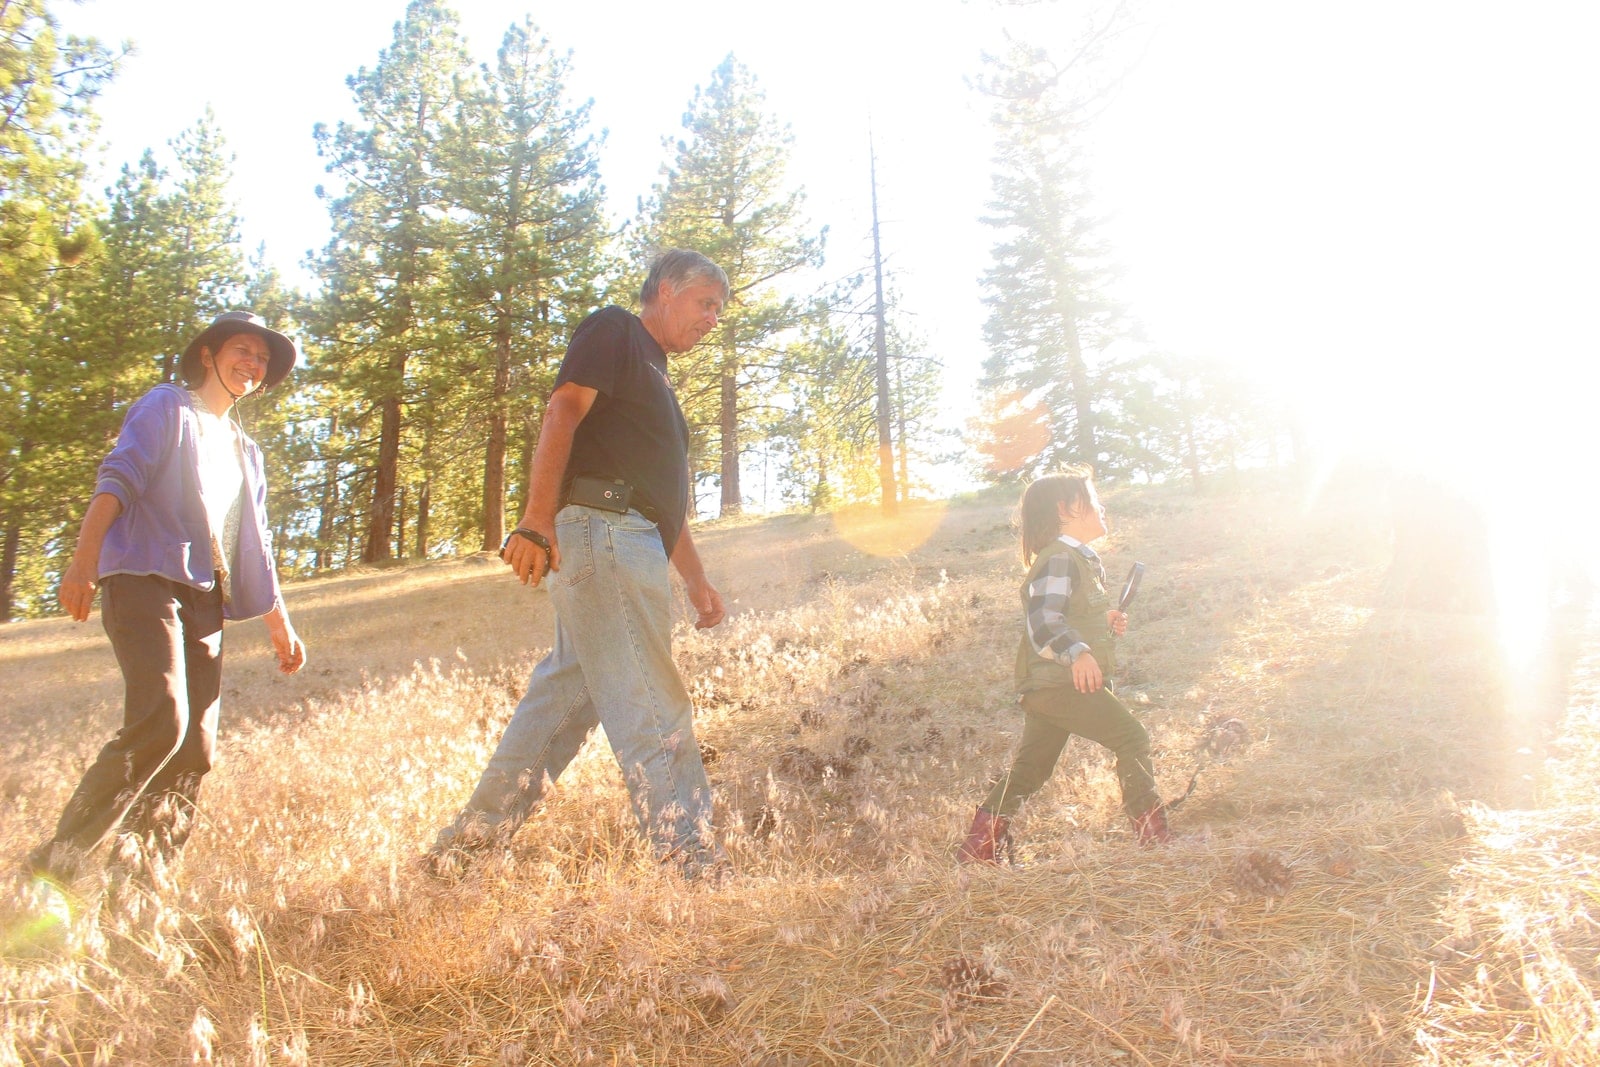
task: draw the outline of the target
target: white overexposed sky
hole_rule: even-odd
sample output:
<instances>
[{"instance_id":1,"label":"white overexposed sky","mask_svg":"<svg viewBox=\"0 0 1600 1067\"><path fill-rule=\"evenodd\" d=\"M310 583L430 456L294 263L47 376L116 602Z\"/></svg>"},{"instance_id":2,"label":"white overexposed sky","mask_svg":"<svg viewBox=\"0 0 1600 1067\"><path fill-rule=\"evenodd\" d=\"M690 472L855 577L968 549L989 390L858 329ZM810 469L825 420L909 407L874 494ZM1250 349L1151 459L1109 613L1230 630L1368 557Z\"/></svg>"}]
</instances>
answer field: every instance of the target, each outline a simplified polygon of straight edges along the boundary
<instances>
[{"instance_id":1,"label":"white overexposed sky","mask_svg":"<svg viewBox=\"0 0 1600 1067\"><path fill-rule=\"evenodd\" d=\"M1476 3L1471 0L1353 0L1337 4L1256 0L1150 1L1120 56L1129 73L1091 131L1093 187L1122 276L1117 288L1155 345L1176 353L1228 359L1302 409L1323 440L1409 449L1420 462L1519 470L1538 456L1587 449L1597 347L1584 315L1596 302L1600 232L1595 5L1572 2ZM535 4L525 0L456 0L470 47L488 62L506 27L529 13L556 47L574 51L572 95L594 100L594 124L609 131L601 162L614 221L628 219L656 179L694 91L729 51L753 71L794 136L792 180L805 188L810 219L830 227L828 277L848 275L869 257L868 123L876 140L884 248L905 308L948 369L951 412L968 410L982 348L979 280L993 235L978 223L989 191L986 107L968 83L1007 25L1037 42L1068 41L1085 6L1068 0L1009 9L958 0L819 0L805 5ZM107 186L118 167L191 126L209 102L236 157L234 190L250 247L264 241L270 258L290 275L328 236L326 208L312 190L329 179L314 151L312 125L353 117L346 78L390 43L403 0L226 5L189 0L89 0L57 9L69 29L137 46L101 102Z\"/></svg>"}]
</instances>

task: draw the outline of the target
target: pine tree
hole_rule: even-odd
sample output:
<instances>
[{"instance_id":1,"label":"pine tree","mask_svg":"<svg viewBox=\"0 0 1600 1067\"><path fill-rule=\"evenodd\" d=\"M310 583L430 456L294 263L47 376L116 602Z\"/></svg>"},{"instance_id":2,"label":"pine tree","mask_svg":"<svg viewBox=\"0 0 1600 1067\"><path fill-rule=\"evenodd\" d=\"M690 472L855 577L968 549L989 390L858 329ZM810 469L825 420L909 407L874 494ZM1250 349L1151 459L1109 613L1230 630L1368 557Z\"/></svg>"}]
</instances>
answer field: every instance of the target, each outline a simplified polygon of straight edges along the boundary
<instances>
[{"instance_id":1,"label":"pine tree","mask_svg":"<svg viewBox=\"0 0 1600 1067\"><path fill-rule=\"evenodd\" d=\"M996 474L1028 475L1069 460L1099 462L1102 451L1097 432L1090 358L1119 335L1121 313L1102 291L1110 272L1106 252L1098 237L1085 172L1076 104L1064 93L1064 73L1043 49L1015 41L1003 57L988 59L991 69L983 87L993 102L992 120L998 135L990 213L982 220L1002 234L983 279L988 314L984 334L992 355L985 361L981 387L994 396L996 412L1009 410L1025 424L1044 425L1049 434L1038 451L1012 452L1024 439L1000 425L995 431L1011 439L990 456L990 469Z\"/></svg>"},{"instance_id":2,"label":"pine tree","mask_svg":"<svg viewBox=\"0 0 1600 1067\"><path fill-rule=\"evenodd\" d=\"M334 132L318 126L316 140L330 172L345 179L344 192L330 206L334 234L321 263L326 305L319 317L340 357L341 383L348 395L369 397L369 403L344 414L345 432L354 433L363 453L356 461L369 472L369 505L361 551L363 563L390 559L394 553L398 497L402 486L403 423L408 403L424 410L432 398L414 387L421 381L438 382L427 375L429 358L448 360L451 346L460 342L443 317L447 255L458 227L447 198L450 177L441 171L444 144L472 70L452 10L436 0L413 0L375 66L349 77L361 124L340 123ZM369 424L379 422L373 449Z\"/></svg>"},{"instance_id":3,"label":"pine tree","mask_svg":"<svg viewBox=\"0 0 1600 1067\"><path fill-rule=\"evenodd\" d=\"M72 548L66 535L81 514L98 460L116 431L112 420L99 406L97 385L106 369L74 340L82 334L80 318L81 296L97 286L100 251L92 230L75 267L51 271L45 276L46 288L35 294L33 328L0 335L0 394L5 406L0 422L0 605L4 619L50 612L59 554Z\"/></svg>"},{"instance_id":4,"label":"pine tree","mask_svg":"<svg viewBox=\"0 0 1600 1067\"><path fill-rule=\"evenodd\" d=\"M743 503L740 473L742 431L762 404L780 365L778 357L782 334L801 325L813 304L779 289L787 275L821 264L825 230L808 236L800 213L804 195L784 188L790 133L763 109L765 99L750 71L729 55L714 72L709 86L697 91L683 122L687 136L669 147L676 153L664 184L656 186L635 252L642 262L652 252L680 246L706 254L728 273L732 292L718 330L675 371L690 422L715 426L722 514L738 514Z\"/></svg>"},{"instance_id":5,"label":"pine tree","mask_svg":"<svg viewBox=\"0 0 1600 1067\"><path fill-rule=\"evenodd\" d=\"M91 212L81 191L84 143L93 128L92 102L116 68L113 56L92 39L58 36L55 18L42 0L11 0L0 5L0 622L42 609L48 583L46 548L59 533L66 482L78 467L71 408L79 383L71 378L76 366L62 361L59 308L93 270L98 246Z\"/></svg>"},{"instance_id":6,"label":"pine tree","mask_svg":"<svg viewBox=\"0 0 1600 1067\"><path fill-rule=\"evenodd\" d=\"M1152 420L1154 444L1174 467L1182 469L1196 488L1201 488L1210 475L1219 472L1236 473L1244 460L1259 461L1270 447L1277 428L1260 393L1234 369L1216 360L1185 358L1157 352L1148 357L1163 385L1159 398L1162 405L1161 417Z\"/></svg>"},{"instance_id":7,"label":"pine tree","mask_svg":"<svg viewBox=\"0 0 1600 1067\"><path fill-rule=\"evenodd\" d=\"M895 425L896 453L899 470L897 485L901 502L909 501L917 490L928 491L928 482L916 478L913 458L917 456L928 463L956 458L940 451L939 443L951 439L953 431L941 429L935 425L940 409L944 364L930 351L928 341L896 317L891 316L887 341L890 363L892 405L891 414ZM891 289L890 308L898 305Z\"/></svg>"},{"instance_id":8,"label":"pine tree","mask_svg":"<svg viewBox=\"0 0 1600 1067\"><path fill-rule=\"evenodd\" d=\"M827 299L831 313L814 315L798 342L787 347L783 389L776 406L784 413L772 423L769 445L784 457L779 477L787 498L817 511L860 500L880 488L874 476L877 460L876 375L872 298L860 295L864 277L857 275L840 283Z\"/></svg>"},{"instance_id":9,"label":"pine tree","mask_svg":"<svg viewBox=\"0 0 1600 1067\"><path fill-rule=\"evenodd\" d=\"M537 412L550 392L565 339L582 317L594 310L607 267L603 252L606 240L594 139L587 133L590 105L568 106L563 93L571 55L556 54L530 21L507 29L493 69L485 69L478 89L464 101L451 145L452 198L465 221L455 238L451 269L457 318L467 347L460 370L462 441L481 449L480 505L460 512L477 518L481 549L497 550L504 535L506 507L527 491L525 485L507 486L507 454L513 447L514 412Z\"/></svg>"},{"instance_id":10,"label":"pine tree","mask_svg":"<svg viewBox=\"0 0 1600 1067\"><path fill-rule=\"evenodd\" d=\"M232 161L209 110L195 125L169 142L175 160L176 174L159 164L153 150L143 152L137 164L124 166L111 193L111 203L100 227L104 249L97 286L81 294L80 332L73 341L94 355L98 372L87 391L96 392L101 416L119 424L123 408L159 381L177 381L179 355L188 342L221 311L240 305L246 290L245 266L238 245L238 212L226 193Z\"/></svg>"},{"instance_id":11,"label":"pine tree","mask_svg":"<svg viewBox=\"0 0 1600 1067\"><path fill-rule=\"evenodd\" d=\"M878 435L881 507L885 514L895 514L899 504L894 461L894 422L890 389L890 368L887 337L887 307L884 295L883 266L876 172L876 156L873 152L870 164L873 259L875 288L874 323L874 362L876 373L876 426Z\"/></svg>"},{"instance_id":12,"label":"pine tree","mask_svg":"<svg viewBox=\"0 0 1600 1067\"><path fill-rule=\"evenodd\" d=\"M1165 374L1164 358L1158 353L1145 353L1135 357L1116 360L1101 369L1094 379L1097 393L1104 401L1096 416L1103 456L1110 457L1096 469L1101 477L1153 481L1163 480L1182 469L1175 449L1181 421L1174 405L1174 385Z\"/></svg>"},{"instance_id":13,"label":"pine tree","mask_svg":"<svg viewBox=\"0 0 1600 1067\"><path fill-rule=\"evenodd\" d=\"M775 398L785 414L774 422L772 435L787 461L782 477L792 496L815 510L882 496L878 293L876 285L863 296L865 273L841 282L807 325L800 341L787 347L782 392ZM939 390L940 364L924 354L925 344L903 327L894 311L900 301L891 284L883 292L882 347L886 357L887 415L897 442L897 504L911 499L911 454L930 451Z\"/></svg>"},{"instance_id":14,"label":"pine tree","mask_svg":"<svg viewBox=\"0 0 1600 1067\"><path fill-rule=\"evenodd\" d=\"M93 131L92 102L115 71L116 60L94 39L58 36L56 20L43 0L8 0L0 5L0 321L10 331L28 322L34 295L46 281L45 274L82 253L83 223L81 188L84 144Z\"/></svg>"}]
</instances>

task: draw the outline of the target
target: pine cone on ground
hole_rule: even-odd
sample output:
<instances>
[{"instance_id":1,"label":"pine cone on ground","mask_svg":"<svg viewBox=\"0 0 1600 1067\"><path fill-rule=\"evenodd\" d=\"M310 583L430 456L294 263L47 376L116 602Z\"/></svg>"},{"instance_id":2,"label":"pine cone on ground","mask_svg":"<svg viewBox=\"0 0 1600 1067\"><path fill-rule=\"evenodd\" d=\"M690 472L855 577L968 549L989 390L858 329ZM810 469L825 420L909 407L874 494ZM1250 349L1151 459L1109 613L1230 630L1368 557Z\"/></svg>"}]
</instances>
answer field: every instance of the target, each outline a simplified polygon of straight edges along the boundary
<instances>
[{"instance_id":1,"label":"pine cone on ground","mask_svg":"<svg viewBox=\"0 0 1600 1067\"><path fill-rule=\"evenodd\" d=\"M858 769L855 761L842 755L823 756L802 746L788 746L779 754L774 767L781 775L805 781L819 781L831 775L841 778L853 776Z\"/></svg>"},{"instance_id":2,"label":"pine cone on ground","mask_svg":"<svg viewBox=\"0 0 1600 1067\"><path fill-rule=\"evenodd\" d=\"M1286 895L1294 882L1294 874L1289 865L1279 853L1265 850L1254 850L1242 857L1235 863L1233 871L1233 885L1242 895L1249 896L1276 898Z\"/></svg>"},{"instance_id":3,"label":"pine cone on ground","mask_svg":"<svg viewBox=\"0 0 1600 1067\"><path fill-rule=\"evenodd\" d=\"M988 960L959 957L946 963L941 970L941 984L954 1001L963 1002L996 998L1004 994L1007 984Z\"/></svg>"},{"instance_id":4,"label":"pine cone on ground","mask_svg":"<svg viewBox=\"0 0 1600 1067\"><path fill-rule=\"evenodd\" d=\"M859 757L871 752L875 747L872 741L863 735L851 735L845 739L843 747L844 754L848 757Z\"/></svg>"},{"instance_id":5,"label":"pine cone on ground","mask_svg":"<svg viewBox=\"0 0 1600 1067\"><path fill-rule=\"evenodd\" d=\"M1249 731L1240 719L1231 717L1210 723L1199 746L1200 754L1212 760L1221 760L1249 743L1250 739Z\"/></svg>"},{"instance_id":6,"label":"pine cone on ground","mask_svg":"<svg viewBox=\"0 0 1600 1067\"><path fill-rule=\"evenodd\" d=\"M778 827L779 819L778 813L771 806L763 805L756 809L748 821L748 829L751 836L757 841L766 841Z\"/></svg>"},{"instance_id":7,"label":"pine cone on ground","mask_svg":"<svg viewBox=\"0 0 1600 1067\"><path fill-rule=\"evenodd\" d=\"M820 779L825 773L826 764L822 757L802 746L787 746L779 753L774 766L780 775L805 781Z\"/></svg>"}]
</instances>

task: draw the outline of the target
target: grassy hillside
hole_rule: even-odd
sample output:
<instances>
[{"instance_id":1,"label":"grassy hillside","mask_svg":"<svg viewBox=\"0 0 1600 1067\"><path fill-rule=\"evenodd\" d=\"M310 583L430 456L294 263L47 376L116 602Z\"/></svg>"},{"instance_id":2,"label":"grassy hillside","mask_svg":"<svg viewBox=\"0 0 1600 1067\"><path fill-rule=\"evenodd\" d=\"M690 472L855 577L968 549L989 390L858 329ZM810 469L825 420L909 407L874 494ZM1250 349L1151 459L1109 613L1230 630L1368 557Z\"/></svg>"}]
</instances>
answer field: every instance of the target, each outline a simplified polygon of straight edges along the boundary
<instances>
[{"instance_id":1,"label":"grassy hillside","mask_svg":"<svg viewBox=\"0 0 1600 1067\"><path fill-rule=\"evenodd\" d=\"M1509 665L1489 617L1386 607L1391 502L1386 484L1352 477L1310 497L1286 483L1204 498L1176 488L1111 493L1107 567L1118 578L1136 557L1150 568L1123 649L1122 694L1152 731L1163 792L1176 796L1204 753L1240 741L1206 767L1166 849L1133 844L1105 753L1079 740L1015 826L1021 869L963 870L951 855L992 775L1004 770L1022 721L1009 690L1020 574L1007 501L918 509L901 525L803 515L706 526L696 539L733 616L714 632L679 631L678 658L693 691L733 876L719 887L689 886L653 866L634 837L619 774L601 737L593 740L511 847L449 885L423 877L414 860L469 793L551 631L549 603L483 557L301 584L288 595L312 661L299 677L277 676L259 623L229 628L221 758L203 793L204 820L181 869L151 890L106 875L54 932L20 881L2 894L0 1064L1402 1064L1600 1064L1597 896L1600 653L1581 606L1564 600L1537 661ZM118 676L98 625L51 621L0 628L1 855L17 858L46 834L73 784L120 716Z\"/></svg>"}]
</instances>

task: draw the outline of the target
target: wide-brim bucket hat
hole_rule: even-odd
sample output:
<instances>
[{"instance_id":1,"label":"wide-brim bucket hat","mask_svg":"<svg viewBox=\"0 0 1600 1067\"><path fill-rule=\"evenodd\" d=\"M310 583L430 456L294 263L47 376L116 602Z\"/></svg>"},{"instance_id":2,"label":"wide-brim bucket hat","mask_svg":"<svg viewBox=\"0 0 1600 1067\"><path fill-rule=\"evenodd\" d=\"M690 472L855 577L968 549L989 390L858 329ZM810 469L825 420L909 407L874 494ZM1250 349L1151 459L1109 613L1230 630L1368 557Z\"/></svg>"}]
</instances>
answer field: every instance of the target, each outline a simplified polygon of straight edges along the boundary
<instances>
[{"instance_id":1,"label":"wide-brim bucket hat","mask_svg":"<svg viewBox=\"0 0 1600 1067\"><path fill-rule=\"evenodd\" d=\"M262 317L248 311L239 310L225 312L217 316L209 326L186 347L180 360L180 370L185 381L192 384L202 381L203 372L200 362L200 353L203 348L215 353L223 341L237 333L247 332L259 335L266 341L269 349L269 363L263 379L263 388L271 388L283 380L298 362L299 350L296 342L284 334L270 328Z\"/></svg>"}]
</instances>

